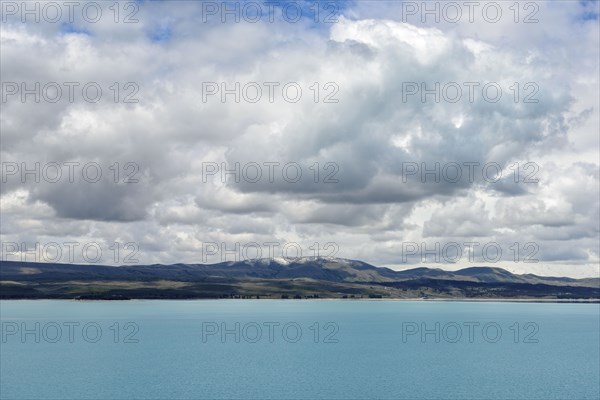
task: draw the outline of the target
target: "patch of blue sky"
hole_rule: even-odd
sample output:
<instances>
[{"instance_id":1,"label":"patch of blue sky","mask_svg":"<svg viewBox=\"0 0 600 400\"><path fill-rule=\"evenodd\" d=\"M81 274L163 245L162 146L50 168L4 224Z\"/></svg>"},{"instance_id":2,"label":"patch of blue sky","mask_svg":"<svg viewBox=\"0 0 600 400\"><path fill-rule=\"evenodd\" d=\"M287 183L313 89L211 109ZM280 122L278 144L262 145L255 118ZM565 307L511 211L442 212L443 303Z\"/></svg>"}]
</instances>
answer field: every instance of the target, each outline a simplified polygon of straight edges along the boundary
<instances>
[{"instance_id":1,"label":"patch of blue sky","mask_svg":"<svg viewBox=\"0 0 600 400\"><path fill-rule=\"evenodd\" d=\"M335 23L345 10L356 4L355 0L342 1L338 0L203 0L197 2L199 13L198 17L204 22L221 22L225 23L242 22L248 22L252 23L277 21L281 20L294 23L302 22L311 25L327 27ZM180 1L189 1L187 0L136 0L141 6L155 2L171 3L175 5Z\"/></svg>"},{"instance_id":2,"label":"patch of blue sky","mask_svg":"<svg viewBox=\"0 0 600 400\"><path fill-rule=\"evenodd\" d=\"M342 1L337 0L204 0L198 1L192 16L200 23L210 25L224 23L265 23L276 22L302 23L306 28L326 34L345 12L356 4L355 0ZM172 39L175 34L175 28L172 22L159 18L151 25L146 35L153 42L167 42ZM195 0L135 0L142 7L151 7L153 3L171 3L174 7L180 2L193 1Z\"/></svg>"},{"instance_id":3,"label":"patch of blue sky","mask_svg":"<svg viewBox=\"0 0 600 400\"><path fill-rule=\"evenodd\" d=\"M171 39L173 32L171 26L168 24L160 24L150 31L148 35L149 39L153 42L165 42Z\"/></svg>"},{"instance_id":4,"label":"patch of blue sky","mask_svg":"<svg viewBox=\"0 0 600 400\"><path fill-rule=\"evenodd\" d=\"M78 26L74 23L69 22L65 22L60 25L60 32L63 34L84 34L82 35L92 36L92 33L84 28Z\"/></svg>"},{"instance_id":5,"label":"patch of blue sky","mask_svg":"<svg viewBox=\"0 0 600 400\"><path fill-rule=\"evenodd\" d=\"M599 14L600 2L597 0L580 0L579 3L582 9L578 17L579 20L584 21L590 21L599 20Z\"/></svg>"}]
</instances>

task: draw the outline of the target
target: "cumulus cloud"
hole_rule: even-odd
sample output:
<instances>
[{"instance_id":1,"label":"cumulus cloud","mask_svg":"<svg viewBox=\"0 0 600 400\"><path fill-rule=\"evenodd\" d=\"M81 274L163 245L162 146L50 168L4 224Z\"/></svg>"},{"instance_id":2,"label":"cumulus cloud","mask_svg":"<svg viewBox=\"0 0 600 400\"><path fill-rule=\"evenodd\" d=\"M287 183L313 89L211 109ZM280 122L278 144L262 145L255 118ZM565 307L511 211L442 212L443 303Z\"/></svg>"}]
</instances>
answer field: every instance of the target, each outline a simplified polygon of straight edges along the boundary
<instances>
[{"instance_id":1,"label":"cumulus cloud","mask_svg":"<svg viewBox=\"0 0 600 400\"><path fill-rule=\"evenodd\" d=\"M204 22L203 2L184 2L175 7L165 2L139 2L138 23L120 24L105 18L93 25L78 17L72 24L24 23L15 17L2 24L2 81L33 85L57 81L64 95L56 103L12 94L2 103L2 234L4 242L63 242L68 240L136 243L140 262L200 262L204 243L299 242L308 248L313 244L337 243L336 255L399 268L423 265L455 269L470 262L428 264L414 258L404 263L401 250L404 243L442 244L470 240L499 244L508 251L497 264L515 271L593 277L599 273L598 50L597 11L592 5L574 2L540 3L535 24L516 23L506 6L500 22L461 19L458 23L403 15L402 2L343 2L334 23L316 22L307 16L292 24L284 19L222 22L219 14ZM42 173L46 164L99 164L103 177L94 183L77 167L73 183L65 178L51 183ZM515 262L509 254L513 243L537 245L538 264ZM24 173L40 163L41 182ZM100 86L103 96L95 103L85 97ZM66 82L78 82L70 101ZM93 82L89 93L81 89Z\"/></svg>"}]
</instances>

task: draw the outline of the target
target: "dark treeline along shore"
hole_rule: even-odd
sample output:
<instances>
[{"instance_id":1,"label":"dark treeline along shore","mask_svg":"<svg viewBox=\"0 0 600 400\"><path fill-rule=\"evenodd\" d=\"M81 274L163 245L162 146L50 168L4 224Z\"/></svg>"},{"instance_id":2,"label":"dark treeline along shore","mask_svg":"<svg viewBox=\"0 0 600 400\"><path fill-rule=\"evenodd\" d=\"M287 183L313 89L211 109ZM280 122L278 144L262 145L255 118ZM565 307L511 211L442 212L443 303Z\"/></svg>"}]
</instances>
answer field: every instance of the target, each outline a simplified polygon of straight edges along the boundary
<instances>
[{"instance_id":1,"label":"dark treeline along shore","mask_svg":"<svg viewBox=\"0 0 600 400\"><path fill-rule=\"evenodd\" d=\"M100 299L104 300L145 299L193 299L248 298L294 299L317 298L459 299L508 299L574 301L600 301L600 278L579 279L513 274L501 268L473 267L451 272L438 269L422 268L400 271L375 266L359 261L334 258L304 258L295 260L278 260L266 259L253 261L226 262L215 264L194 264L114 266L66 264L5 261L0 263L0 299Z\"/></svg>"}]
</instances>

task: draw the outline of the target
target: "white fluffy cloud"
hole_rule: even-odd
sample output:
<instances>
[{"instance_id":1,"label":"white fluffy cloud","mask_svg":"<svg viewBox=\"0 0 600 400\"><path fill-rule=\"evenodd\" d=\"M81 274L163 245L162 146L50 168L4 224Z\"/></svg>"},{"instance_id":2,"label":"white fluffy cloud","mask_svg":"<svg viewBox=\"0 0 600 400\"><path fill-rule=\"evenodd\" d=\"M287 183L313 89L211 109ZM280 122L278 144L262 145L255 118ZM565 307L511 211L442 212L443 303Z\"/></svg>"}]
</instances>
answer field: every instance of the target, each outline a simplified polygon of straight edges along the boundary
<instances>
[{"instance_id":1,"label":"white fluffy cloud","mask_svg":"<svg viewBox=\"0 0 600 400\"><path fill-rule=\"evenodd\" d=\"M113 243L136 243L135 255L142 263L202 262L207 242L225 243L228 249L253 243L299 243L309 256L316 242L323 252L401 269L422 265L451 269L491 263L477 256L454 263L405 255L408 242L430 249L450 243L495 243L504 253L494 264L521 273L597 276L599 257L599 87L597 3L540 2L536 24L514 23L512 16L494 24L480 18L452 23L403 17L401 2L347 3L338 10L337 23L314 23L309 17L292 24L282 19L222 23L217 15L203 23L202 2L140 2L137 23L123 25L104 18L94 25L80 19L73 24L23 23L11 16L1 27L3 96L8 82L61 83L64 97L55 103L12 95L2 104L2 239L4 243L95 242L107 248ZM10 168L36 165L62 164L63 178L57 182L9 173ZM104 90L98 103L85 102L80 88L93 81ZM236 103L234 94L205 96L208 88L233 87L247 88ZM78 82L73 103L67 100L63 82ZM95 184L83 166L92 163L103 172ZM238 163L241 180L220 173L223 165L233 170ZM421 84L431 90L440 84L440 100L433 93L421 98ZM66 178L65 162L75 162L73 183ZM297 86L303 91L299 102L286 101L284 94L294 97ZM114 260L112 251L102 262L123 263L123 252ZM499 86L503 95L497 103L487 100ZM523 253L535 253L536 263L523 263ZM439 162L440 179L422 169L434 169ZM259 101L250 103L258 88L263 92ZM454 181L457 165L463 175ZM138 102L123 103L127 95ZM287 82L295 86L283 94ZM515 242L520 254L515 263ZM128 176L139 182L126 184ZM455 102L458 87L463 93Z\"/></svg>"}]
</instances>

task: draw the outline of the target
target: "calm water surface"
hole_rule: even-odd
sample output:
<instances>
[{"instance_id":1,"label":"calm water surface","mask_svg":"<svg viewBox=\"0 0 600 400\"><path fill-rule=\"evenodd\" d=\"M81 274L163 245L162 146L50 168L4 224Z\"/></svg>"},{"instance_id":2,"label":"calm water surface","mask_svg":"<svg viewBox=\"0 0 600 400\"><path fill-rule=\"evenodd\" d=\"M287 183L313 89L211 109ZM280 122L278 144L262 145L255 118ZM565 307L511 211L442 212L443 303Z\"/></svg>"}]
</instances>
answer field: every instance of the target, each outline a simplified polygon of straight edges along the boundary
<instances>
[{"instance_id":1,"label":"calm water surface","mask_svg":"<svg viewBox=\"0 0 600 400\"><path fill-rule=\"evenodd\" d=\"M2 338L0 356L0 398L7 399L433 399L600 399L600 304L483 303L447 302L259 300L86 302L40 301L1 301Z\"/></svg>"}]
</instances>

